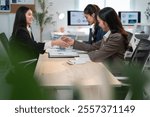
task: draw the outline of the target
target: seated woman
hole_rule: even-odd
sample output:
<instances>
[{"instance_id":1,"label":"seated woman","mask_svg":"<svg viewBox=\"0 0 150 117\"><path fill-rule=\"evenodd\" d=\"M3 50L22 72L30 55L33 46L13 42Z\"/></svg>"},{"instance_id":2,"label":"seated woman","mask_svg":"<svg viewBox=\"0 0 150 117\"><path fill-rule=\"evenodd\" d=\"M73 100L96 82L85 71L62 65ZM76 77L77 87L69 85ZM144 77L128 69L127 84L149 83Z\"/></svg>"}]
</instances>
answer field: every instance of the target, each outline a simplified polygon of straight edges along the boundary
<instances>
[{"instance_id":1,"label":"seated woman","mask_svg":"<svg viewBox=\"0 0 150 117\"><path fill-rule=\"evenodd\" d=\"M89 24L93 26L90 30L89 39L88 43L91 44L96 42L102 39L104 34L106 33L102 30L102 28L98 25L97 14L99 13L100 9L97 5L93 4L89 4L85 7L84 11L84 15L86 18Z\"/></svg>"},{"instance_id":2,"label":"seated woman","mask_svg":"<svg viewBox=\"0 0 150 117\"><path fill-rule=\"evenodd\" d=\"M22 6L20 7L19 7L16 13L15 18L12 35L9 43L10 47L10 55L12 63L17 67L23 68L27 68L23 70L25 70L32 75L34 74L34 72L37 61L36 59L38 59L40 53L43 54L47 48L49 48L53 46L54 45L62 46L63 47L67 47L68 45L68 44L60 39L50 41L45 43L37 42L34 39L33 34L32 36L31 26L33 19L33 14L31 9L27 7L23 6Z\"/></svg>"},{"instance_id":3,"label":"seated woman","mask_svg":"<svg viewBox=\"0 0 150 117\"><path fill-rule=\"evenodd\" d=\"M10 47L12 54L13 59L16 63L19 62L32 59L38 58L40 52L41 53L43 54L45 51L45 49L52 47L54 45L63 46L61 47L66 47L69 45L60 39L50 41L45 43L37 42L34 39L33 34L32 36L31 26L33 19L33 14L31 9L27 7L23 6L22 6L17 10L16 14L13 29L12 35L10 41Z\"/></svg>"},{"instance_id":4,"label":"seated woman","mask_svg":"<svg viewBox=\"0 0 150 117\"><path fill-rule=\"evenodd\" d=\"M99 25L103 30L103 31L107 32L103 37L103 39L91 45L92 44L87 44L73 40L69 38L64 38L64 41L68 43L69 45L73 45L73 48L76 49L87 51L88 51L88 54L91 60L95 62L102 62L107 63L108 66L112 68L109 69L115 74L120 70L120 67L122 67L122 62L124 58L124 54L128 46L128 41L127 37L128 35L126 31L125 31L117 14L114 9L110 7L106 7L106 8L101 9L97 17L98 19Z\"/></svg>"}]
</instances>

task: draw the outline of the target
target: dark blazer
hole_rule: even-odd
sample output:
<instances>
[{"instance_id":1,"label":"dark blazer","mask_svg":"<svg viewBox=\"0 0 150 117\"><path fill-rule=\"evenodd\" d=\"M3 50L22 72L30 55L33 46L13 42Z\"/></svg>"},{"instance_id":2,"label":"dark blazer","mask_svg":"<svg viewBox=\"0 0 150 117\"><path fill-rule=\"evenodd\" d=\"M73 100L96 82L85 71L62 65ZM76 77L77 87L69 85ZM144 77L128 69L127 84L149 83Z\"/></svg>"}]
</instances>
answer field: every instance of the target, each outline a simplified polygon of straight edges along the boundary
<instances>
[{"instance_id":1,"label":"dark blazer","mask_svg":"<svg viewBox=\"0 0 150 117\"><path fill-rule=\"evenodd\" d=\"M91 45L92 44L87 44L75 41L74 45L73 46L74 49L85 50L83 51L88 51L88 54L91 60L95 62L102 62L106 63L110 65L111 64L119 66L121 61L123 60L125 51L126 51L126 42L125 44L126 39L119 33L113 33L115 34L110 34L107 40L106 41L103 39Z\"/></svg>"},{"instance_id":2,"label":"dark blazer","mask_svg":"<svg viewBox=\"0 0 150 117\"><path fill-rule=\"evenodd\" d=\"M91 27L90 29L89 33L90 31L89 36L89 42L87 43L91 44L97 42L102 39L103 39L103 36L107 33L103 31L101 27L97 24L96 24L94 28L94 29L95 30L93 34ZM92 41L92 39L93 39L93 40Z\"/></svg>"},{"instance_id":3,"label":"dark blazer","mask_svg":"<svg viewBox=\"0 0 150 117\"><path fill-rule=\"evenodd\" d=\"M38 58L39 54L40 53L44 53L44 44L46 43L36 43L38 42L34 41L34 38L31 32L31 37L27 29L25 28L20 28L16 31L15 35L12 36L10 40L10 47L12 52L12 56L15 56L12 58L15 58L17 62L18 61L22 61L31 59Z\"/></svg>"}]
</instances>

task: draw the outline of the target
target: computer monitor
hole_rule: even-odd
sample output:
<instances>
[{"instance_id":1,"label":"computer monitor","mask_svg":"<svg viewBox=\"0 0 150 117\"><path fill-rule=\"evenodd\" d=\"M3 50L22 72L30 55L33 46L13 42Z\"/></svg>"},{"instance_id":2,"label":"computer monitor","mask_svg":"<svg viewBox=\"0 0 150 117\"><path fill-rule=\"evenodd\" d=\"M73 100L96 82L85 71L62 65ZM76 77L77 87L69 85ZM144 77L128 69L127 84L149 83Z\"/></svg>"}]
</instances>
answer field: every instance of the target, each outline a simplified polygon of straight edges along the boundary
<instances>
[{"instance_id":1,"label":"computer monitor","mask_svg":"<svg viewBox=\"0 0 150 117\"><path fill-rule=\"evenodd\" d=\"M89 24L86 19L84 15L84 12L82 11L70 10L72 11L67 11L67 15L68 25L71 26L88 26Z\"/></svg>"},{"instance_id":2,"label":"computer monitor","mask_svg":"<svg viewBox=\"0 0 150 117\"><path fill-rule=\"evenodd\" d=\"M136 23L141 23L141 12L139 11L119 11L118 14L122 23L122 25L128 26L129 25L134 25Z\"/></svg>"}]
</instances>

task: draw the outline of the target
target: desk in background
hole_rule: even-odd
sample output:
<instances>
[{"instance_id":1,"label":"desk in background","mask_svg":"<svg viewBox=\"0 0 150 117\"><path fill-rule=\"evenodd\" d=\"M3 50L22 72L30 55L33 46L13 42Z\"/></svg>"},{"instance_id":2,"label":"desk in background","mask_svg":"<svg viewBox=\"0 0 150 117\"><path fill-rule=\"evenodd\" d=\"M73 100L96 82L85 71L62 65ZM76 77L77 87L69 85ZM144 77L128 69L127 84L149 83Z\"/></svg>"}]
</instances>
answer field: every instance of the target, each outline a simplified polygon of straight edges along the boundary
<instances>
[{"instance_id":1,"label":"desk in background","mask_svg":"<svg viewBox=\"0 0 150 117\"><path fill-rule=\"evenodd\" d=\"M88 34L81 32L74 32L70 33L72 32L68 33L55 32L51 32L50 35L51 35L50 39L54 40L52 39L58 39L60 37L64 35L68 36L73 39L83 41L88 41L89 37L89 32Z\"/></svg>"},{"instance_id":2,"label":"desk in background","mask_svg":"<svg viewBox=\"0 0 150 117\"><path fill-rule=\"evenodd\" d=\"M71 58L48 58L48 54L45 53L45 54L39 56L39 59L35 70L35 74L40 82L40 85L43 87L52 87L56 89L63 90L70 89L76 86L80 89L81 95L83 99L108 99L111 93L111 86L121 86L121 84L106 68L102 63L87 62L87 63L75 65L70 65L66 62Z\"/></svg>"}]
</instances>

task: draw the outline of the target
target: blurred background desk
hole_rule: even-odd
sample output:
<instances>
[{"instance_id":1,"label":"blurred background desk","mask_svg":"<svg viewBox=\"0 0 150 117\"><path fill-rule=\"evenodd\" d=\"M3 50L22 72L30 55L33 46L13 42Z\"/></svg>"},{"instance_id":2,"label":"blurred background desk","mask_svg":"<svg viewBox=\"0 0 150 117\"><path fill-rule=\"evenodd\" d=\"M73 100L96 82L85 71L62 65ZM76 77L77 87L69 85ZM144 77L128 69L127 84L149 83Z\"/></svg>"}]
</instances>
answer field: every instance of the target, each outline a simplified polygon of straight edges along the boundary
<instances>
[{"instance_id":1,"label":"blurred background desk","mask_svg":"<svg viewBox=\"0 0 150 117\"><path fill-rule=\"evenodd\" d=\"M68 36L73 39L77 40L88 41L89 39L89 32L88 34L83 32L63 32L65 33L59 32L52 32L51 31L50 36L51 34L50 39L54 40L52 39L57 39L62 36L64 35Z\"/></svg>"},{"instance_id":2,"label":"blurred background desk","mask_svg":"<svg viewBox=\"0 0 150 117\"><path fill-rule=\"evenodd\" d=\"M109 99L111 94L111 86L120 86L121 84L106 68L102 63L86 62L88 63L80 64L70 65L66 62L71 58L48 58L48 54L46 53L44 54L39 56L39 59L35 70L35 74L39 81L40 81L40 85L44 87L54 87L52 88L57 89L58 93L59 91L62 93L59 93L57 99L64 99L65 95L69 95L67 93L65 94L62 92L60 91L65 90L71 91L75 86L80 89L79 90L81 94L82 99ZM71 97L65 99L70 99L73 97L71 96ZM64 98L63 96L64 94Z\"/></svg>"}]
</instances>

